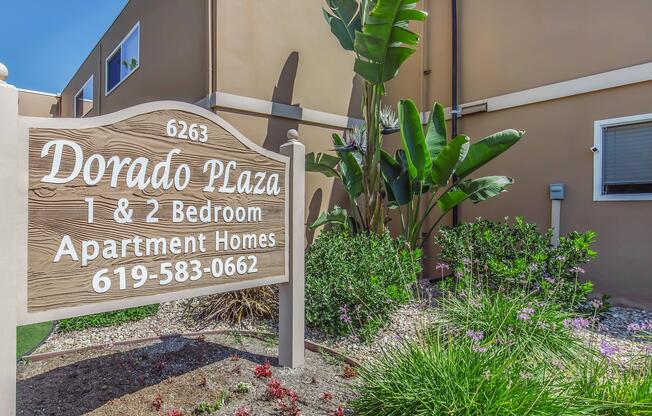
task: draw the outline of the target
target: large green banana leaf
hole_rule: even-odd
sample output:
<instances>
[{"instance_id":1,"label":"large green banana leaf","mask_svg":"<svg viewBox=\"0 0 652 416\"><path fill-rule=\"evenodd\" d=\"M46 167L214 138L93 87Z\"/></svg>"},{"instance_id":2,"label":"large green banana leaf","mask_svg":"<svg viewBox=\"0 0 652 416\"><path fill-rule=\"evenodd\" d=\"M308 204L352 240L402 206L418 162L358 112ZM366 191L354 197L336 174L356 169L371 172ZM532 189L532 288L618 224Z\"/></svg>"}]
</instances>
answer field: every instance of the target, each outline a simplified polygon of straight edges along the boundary
<instances>
[{"instance_id":1,"label":"large green banana leaf","mask_svg":"<svg viewBox=\"0 0 652 416\"><path fill-rule=\"evenodd\" d=\"M309 152L305 158L305 170L309 172L317 172L329 177L341 177L336 168L341 159L325 153L319 153Z\"/></svg>"},{"instance_id":2,"label":"large green banana leaf","mask_svg":"<svg viewBox=\"0 0 652 416\"><path fill-rule=\"evenodd\" d=\"M438 207L443 211L446 212L467 199L469 199L475 203L491 198L505 191L505 188L513 183L513 179L503 176L488 176L475 179L465 180L458 185L452 188L442 195L437 202Z\"/></svg>"},{"instance_id":3,"label":"large green banana leaf","mask_svg":"<svg viewBox=\"0 0 652 416\"><path fill-rule=\"evenodd\" d=\"M464 135L459 135L453 139L450 143L443 147L439 153L433 161L432 166L430 181L438 186L445 186L455 171L456 167L464 160L468 152L470 139Z\"/></svg>"},{"instance_id":4,"label":"large green banana leaf","mask_svg":"<svg viewBox=\"0 0 652 416\"><path fill-rule=\"evenodd\" d=\"M447 143L447 132L443 105L435 103L429 117L427 126L426 141L429 153L433 162L439 154L441 150Z\"/></svg>"},{"instance_id":5,"label":"large green banana leaf","mask_svg":"<svg viewBox=\"0 0 652 416\"><path fill-rule=\"evenodd\" d=\"M340 159L340 168L342 175L342 180L348 194L353 198L358 197L363 191L363 173L361 165L351 151L337 151ZM341 137L337 134L333 134L332 139L335 147L344 147L344 143Z\"/></svg>"},{"instance_id":6,"label":"large green banana leaf","mask_svg":"<svg viewBox=\"0 0 652 416\"><path fill-rule=\"evenodd\" d=\"M411 200L412 196L409 175L406 166L400 162L405 160L405 156L403 150L399 149L396 153L395 160L390 154L383 150L381 152L381 171L384 179L389 200L394 207L406 204Z\"/></svg>"},{"instance_id":7,"label":"large green banana leaf","mask_svg":"<svg viewBox=\"0 0 652 416\"><path fill-rule=\"evenodd\" d=\"M355 0L326 0L331 12L330 14L326 9L323 9L323 13L326 20L330 27L331 31L336 37L345 50L354 50L354 44L356 32L361 30L361 16L359 12L359 3Z\"/></svg>"},{"instance_id":8,"label":"large green banana leaf","mask_svg":"<svg viewBox=\"0 0 652 416\"><path fill-rule=\"evenodd\" d=\"M416 9L417 0L378 0L364 17L362 30L355 35L354 48L357 55L354 66L355 72L370 83L379 85L393 78L404 61L415 52L415 47L419 41L419 35L409 30L408 25L410 21L420 21L428 17L426 13Z\"/></svg>"},{"instance_id":9,"label":"large green banana leaf","mask_svg":"<svg viewBox=\"0 0 652 416\"><path fill-rule=\"evenodd\" d=\"M461 162L456 171L456 174L460 179L465 177L502 153L519 141L525 132L509 129L494 134L483 139L471 145L469 148L466 158Z\"/></svg>"},{"instance_id":10,"label":"large green banana leaf","mask_svg":"<svg viewBox=\"0 0 652 416\"><path fill-rule=\"evenodd\" d=\"M426 140L422 128L420 114L414 102L408 99L399 101L398 108L398 113L402 143L407 157L409 175L411 180L421 181L430 174L432 166L432 161L426 144Z\"/></svg>"}]
</instances>

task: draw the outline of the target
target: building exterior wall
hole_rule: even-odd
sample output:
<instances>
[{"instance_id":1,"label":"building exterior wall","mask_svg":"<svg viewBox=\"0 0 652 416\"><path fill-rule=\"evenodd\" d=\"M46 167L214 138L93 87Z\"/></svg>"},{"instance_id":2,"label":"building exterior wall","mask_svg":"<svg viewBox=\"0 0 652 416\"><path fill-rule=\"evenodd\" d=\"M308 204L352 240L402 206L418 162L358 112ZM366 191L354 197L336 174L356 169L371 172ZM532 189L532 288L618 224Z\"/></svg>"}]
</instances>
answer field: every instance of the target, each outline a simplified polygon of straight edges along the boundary
<instances>
[{"instance_id":1,"label":"building exterior wall","mask_svg":"<svg viewBox=\"0 0 652 416\"><path fill-rule=\"evenodd\" d=\"M59 113L58 98L56 95L26 90L19 90L19 114L22 116L47 117L58 117Z\"/></svg>"},{"instance_id":2,"label":"building exterior wall","mask_svg":"<svg viewBox=\"0 0 652 416\"><path fill-rule=\"evenodd\" d=\"M527 221L537 223L542 230L550 226L551 205L547 186L554 182L565 182L568 195L561 205L561 232L595 230L598 236L596 246L599 257L588 265L585 278L594 281L596 292L609 294L616 303L652 307L652 272L651 201L593 201L593 153L589 150L594 142L594 121L604 119L652 112L652 82L643 82L544 102L461 117L460 131L475 140L505 128L514 128L527 131L521 142L482 169L477 174L504 174L514 178L516 183L505 194L479 204L464 203L460 209L461 221L471 221L478 216L498 221L505 217L523 216ZM645 21L652 11L652 2L633 0L625 5L604 0L551 1L543 2L460 0L459 4L460 74L461 103L482 99L652 61L652 51L645 42L652 37L652 27Z\"/></svg>"},{"instance_id":3,"label":"building exterior wall","mask_svg":"<svg viewBox=\"0 0 652 416\"><path fill-rule=\"evenodd\" d=\"M72 99L93 72L96 104L89 115L103 114L146 101L172 99L207 105L255 142L275 152L285 140L287 129L296 128L309 153L332 150L330 134L342 131L346 124L308 121L301 116L308 109L359 120L362 82L353 76L353 54L342 49L324 21L319 3L298 0L278 2L254 0L208 0L188 2L169 0L137 0L130 1L62 93L61 116L72 116ZM596 283L596 292L611 294L616 302L652 307L652 243L647 216L650 201L593 202L592 194L593 172L593 120L651 112L652 82L645 82L495 111L462 116L459 131L475 140L506 127L527 130L524 140L478 173L511 175L517 181L506 194L477 205L465 203L460 207L461 220L469 221L478 216L495 220L520 215L544 229L550 225L550 202L547 191L551 182L566 182L568 195L562 206L562 232L596 230L600 257L589 266L587 276ZM527 2L519 0L458 0L459 68L460 104L613 70L652 61L652 49L647 47L652 31L646 19L652 11L649 0L631 0L625 5L606 0ZM422 45L388 85L384 103L394 106L400 98L411 98L426 112L435 101L451 107L451 0L422 0L419 5L431 14L426 23L414 23L413 28L422 33ZM141 24L141 67L108 96L104 96L104 60L138 20ZM346 204L345 193L333 180L310 172L307 179L306 208L308 223L334 204ZM236 109L219 101L211 92L226 93L239 102L252 98L272 106L264 111L249 102ZM437 247L427 245L424 276L433 276ZM397 134L384 138L388 149L401 144ZM443 223L451 224L450 215Z\"/></svg>"},{"instance_id":4,"label":"building exterior wall","mask_svg":"<svg viewBox=\"0 0 652 416\"><path fill-rule=\"evenodd\" d=\"M360 114L357 93L350 97L354 86L352 67L354 59L353 53L344 51L325 23L320 3L302 0L287 0L280 2L252 0L217 0L217 90L238 95L289 104L331 113L356 116Z\"/></svg>"},{"instance_id":5,"label":"building exterior wall","mask_svg":"<svg viewBox=\"0 0 652 416\"><path fill-rule=\"evenodd\" d=\"M538 1L506 0L459 0L459 26L461 82L461 102L467 102L633 65L652 61L652 48L648 45L652 30L649 24L649 17L652 12L652 4L647 0L629 0L625 2L616 2L609 0L560 0Z\"/></svg>"},{"instance_id":6,"label":"building exterior wall","mask_svg":"<svg viewBox=\"0 0 652 416\"><path fill-rule=\"evenodd\" d=\"M109 28L62 92L62 117L73 117L74 97L93 73L94 79L93 97L94 105L88 116L110 113L129 106L150 101L171 99L188 102L195 102L208 94L208 66L207 1L139 0L129 2L119 16ZM105 61L128 33L140 21L140 52L139 67L132 73L116 88L107 95L105 91Z\"/></svg>"},{"instance_id":7,"label":"building exterior wall","mask_svg":"<svg viewBox=\"0 0 652 416\"><path fill-rule=\"evenodd\" d=\"M298 115L301 108L357 118L361 117L360 100L362 83L354 78L353 68L354 56L352 52L344 51L326 24L319 4L302 0L288 0L281 2L265 2L257 0L216 0L216 91L297 107ZM288 129L297 129L300 141L306 146L306 152L323 152L332 150L331 135L336 132L342 134L342 128L261 114L249 111L235 111L217 106L214 111L253 141L272 151L278 151L280 145L285 143ZM347 204L346 194L340 186L333 186L334 180L315 173L307 173L306 188L306 223L311 224L322 211L328 210L335 204ZM315 234L306 228L308 243Z\"/></svg>"},{"instance_id":8,"label":"building exterior wall","mask_svg":"<svg viewBox=\"0 0 652 416\"><path fill-rule=\"evenodd\" d=\"M476 139L506 128L515 128L527 131L524 138L510 150L480 170L477 174L503 174L514 178L515 182L505 194L476 205L464 203L460 211L462 221L470 221L479 216L492 220L500 220L504 217L522 216L529 222L537 223L542 230L550 226L551 204L548 193L548 184L561 181L566 184L566 198L561 205L561 233L592 230L597 232L596 249L600 256L588 265L585 277L595 283L596 292L609 294L615 302L648 307L652 307L652 240L651 201L593 201L593 154L590 150L594 140L593 122L597 120L652 112L652 82L648 82L494 112L477 114L462 118L461 131Z\"/></svg>"}]
</instances>

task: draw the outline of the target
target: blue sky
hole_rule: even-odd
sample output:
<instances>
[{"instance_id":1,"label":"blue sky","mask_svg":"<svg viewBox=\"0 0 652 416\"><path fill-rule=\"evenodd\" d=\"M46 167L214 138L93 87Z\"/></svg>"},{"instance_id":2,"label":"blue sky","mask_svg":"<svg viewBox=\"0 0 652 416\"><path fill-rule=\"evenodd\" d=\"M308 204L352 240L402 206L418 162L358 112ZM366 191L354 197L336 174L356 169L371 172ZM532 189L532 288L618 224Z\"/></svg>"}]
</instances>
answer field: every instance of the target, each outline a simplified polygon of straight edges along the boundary
<instances>
[{"instance_id":1,"label":"blue sky","mask_svg":"<svg viewBox=\"0 0 652 416\"><path fill-rule=\"evenodd\" d=\"M56 93L60 92L109 26L125 5L128 0L11 0L3 2L0 14L0 61L8 67L10 73L8 82L20 88Z\"/></svg>"}]
</instances>

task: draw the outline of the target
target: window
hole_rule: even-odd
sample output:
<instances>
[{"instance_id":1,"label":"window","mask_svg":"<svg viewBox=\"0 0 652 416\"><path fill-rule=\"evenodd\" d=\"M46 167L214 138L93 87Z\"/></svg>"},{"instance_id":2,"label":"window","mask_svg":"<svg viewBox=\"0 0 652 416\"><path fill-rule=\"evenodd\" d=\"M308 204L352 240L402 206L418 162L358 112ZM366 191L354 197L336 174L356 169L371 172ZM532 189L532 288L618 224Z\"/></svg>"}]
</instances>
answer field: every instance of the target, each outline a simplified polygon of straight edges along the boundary
<instances>
[{"instance_id":1,"label":"window","mask_svg":"<svg viewBox=\"0 0 652 416\"><path fill-rule=\"evenodd\" d=\"M106 61L106 85L105 94L107 95L119 85L132 73L139 67L139 43L140 25L138 22L129 33L109 56Z\"/></svg>"},{"instance_id":2,"label":"window","mask_svg":"<svg viewBox=\"0 0 652 416\"><path fill-rule=\"evenodd\" d=\"M75 96L74 101L74 117L80 118L86 115L93 107L93 74L90 77Z\"/></svg>"},{"instance_id":3,"label":"window","mask_svg":"<svg viewBox=\"0 0 652 416\"><path fill-rule=\"evenodd\" d=\"M594 128L594 201L652 200L652 113L635 116L596 121Z\"/></svg>"}]
</instances>

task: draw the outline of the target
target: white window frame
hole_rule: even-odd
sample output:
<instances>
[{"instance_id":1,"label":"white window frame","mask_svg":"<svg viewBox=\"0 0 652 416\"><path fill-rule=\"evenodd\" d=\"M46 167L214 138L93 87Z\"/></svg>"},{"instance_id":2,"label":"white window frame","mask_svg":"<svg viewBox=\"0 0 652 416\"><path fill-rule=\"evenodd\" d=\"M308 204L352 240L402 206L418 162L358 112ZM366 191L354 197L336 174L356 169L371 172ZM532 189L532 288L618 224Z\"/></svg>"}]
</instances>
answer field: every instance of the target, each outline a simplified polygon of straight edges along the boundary
<instances>
[{"instance_id":1,"label":"white window frame","mask_svg":"<svg viewBox=\"0 0 652 416\"><path fill-rule=\"evenodd\" d=\"M92 104L90 110L89 108L89 112L93 109L94 105L95 97L94 78L94 74L91 74L89 78L82 86L73 97L73 115L76 119L77 117L77 97L84 89L89 83L93 86L93 91ZM85 117L84 113L83 115L78 118L81 118Z\"/></svg>"},{"instance_id":2,"label":"white window frame","mask_svg":"<svg viewBox=\"0 0 652 416\"><path fill-rule=\"evenodd\" d=\"M140 66L140 20L135 25L119 43L113 51L109 54L105 60L105 64L104 68L105 72L105 96L107 96L119 86L135 72L137 71ZM108 85L108 63L110 59L114 57L114 55L120 51L122 46L129 37L135 30L139 30L138 43L138 48L137 63L136 67L132 70L114 86L109 90Z\"/></svg>"},{"instance_id":3,"label":"white window frame","mask_svg":"<svg viewBox=\"0 0 652 416\"><path fill-rule=\"evenodd\" d=\"M652 193L622 194L602 194L602 187L603 178L602 165L603 133L604 127L609 127L639 123L652 121L652 113L643 114L616 118L594 121L594 153L593 172L594 170L593 197L593 201L641 201L652 200Z\"/></svg>"}]
</instances>

